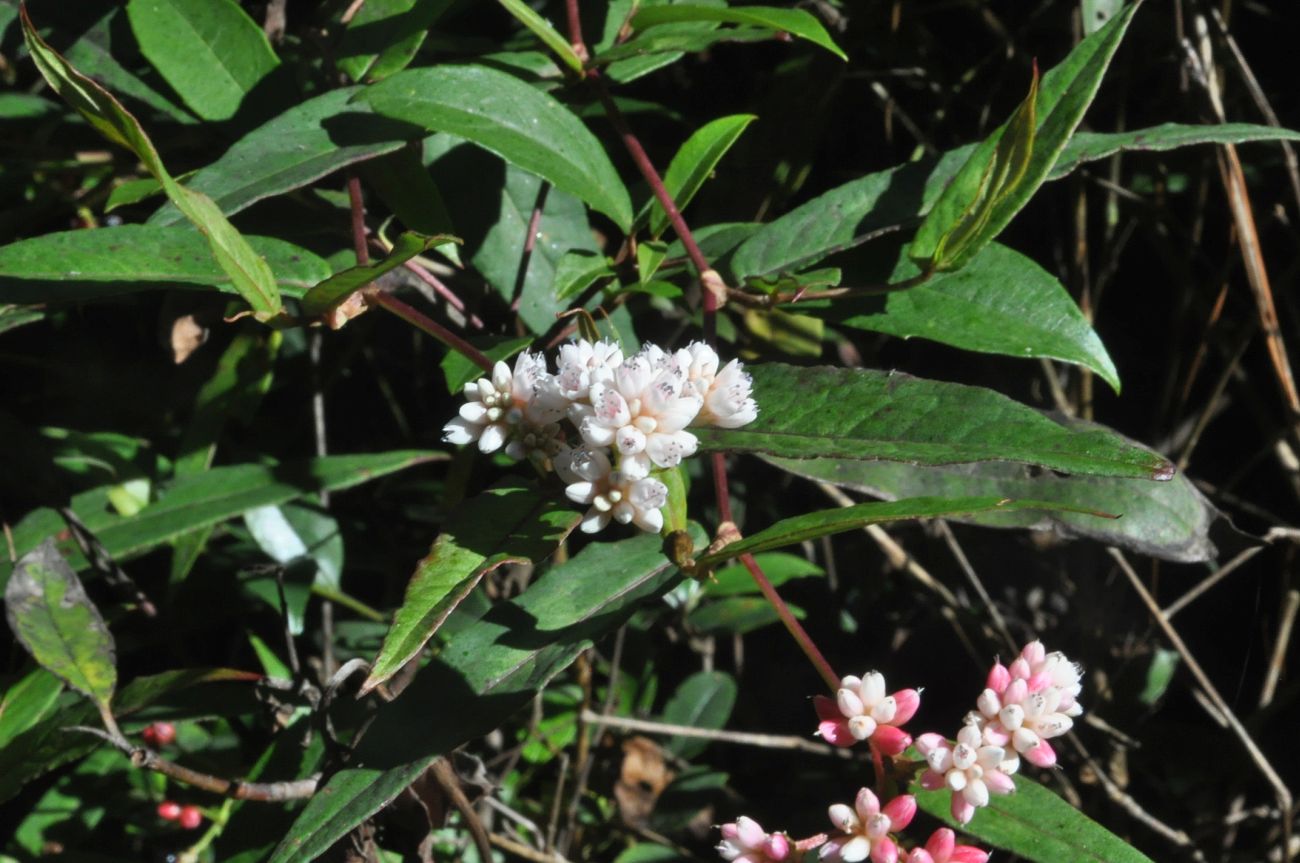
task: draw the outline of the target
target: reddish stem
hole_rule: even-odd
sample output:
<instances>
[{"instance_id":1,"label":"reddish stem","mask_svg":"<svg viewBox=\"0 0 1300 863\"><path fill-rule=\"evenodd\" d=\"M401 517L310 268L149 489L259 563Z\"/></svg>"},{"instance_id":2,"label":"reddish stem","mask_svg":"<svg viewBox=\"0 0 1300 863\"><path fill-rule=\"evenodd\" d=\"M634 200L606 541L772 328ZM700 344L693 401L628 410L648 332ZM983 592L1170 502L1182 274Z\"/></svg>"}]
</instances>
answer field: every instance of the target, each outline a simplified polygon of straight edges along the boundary
<instances>
[{"instance_id":1,"label":"reddish stem","mask_svg":"<svg viewBox=\"0 0 1300 863\"><path fill-rule=\"evenodd\" d=\"M347 185L351 214L351 223L354 247L357 265L364 266L370 262L370 258L366 240L367 236L364 214L364 206L361 187L359 178L353 174L348 176Z\"/></svg>"},{"instance_id":2,"label":"reddish stem","mask_svg":"<svg viewBox=\"0 0 1300 863\"><path fill-rule=\"evenodd\" d=\"M566 0L566 14L571 46L580 58L585 62L589 56L583 38L578 0Z\"/></svg>"},{"instance_id":3,"label":"reddish stem","mask_svg":"<svg viewBox=\"0 0 1300 863\"><path fill-rule=\"evenodd\" d=\"M776 611L782 622L831 690L836 691L841 683L839 678L767 578L750 553L740 557L762 593Z\"/></svg>"},{"instance_id":4,"label":"reddish stem","mask_svg":"<svg viewBox=\"0 0 1300 863\"><path fill-rule=\"evenodd\" d=\"M716 493L716 499L720 522L734 522L729 494L728 478L725 461L725 453L718 452L713 454L711 459L713 476Z\"/></svg>"},{"instance_id":5,"label":"reddish stem","mask_svg":"<svg viewBox=\"0 0 1300 863\"><path fill-rule=\"evenodd\" d=\"M486 373L491 374L495 362L463 339L404 302L382 291L373 291L366 294L368 303L382 307L435 338L449 348L458 352L482 368Z\"/></svg>"}]
</instances>

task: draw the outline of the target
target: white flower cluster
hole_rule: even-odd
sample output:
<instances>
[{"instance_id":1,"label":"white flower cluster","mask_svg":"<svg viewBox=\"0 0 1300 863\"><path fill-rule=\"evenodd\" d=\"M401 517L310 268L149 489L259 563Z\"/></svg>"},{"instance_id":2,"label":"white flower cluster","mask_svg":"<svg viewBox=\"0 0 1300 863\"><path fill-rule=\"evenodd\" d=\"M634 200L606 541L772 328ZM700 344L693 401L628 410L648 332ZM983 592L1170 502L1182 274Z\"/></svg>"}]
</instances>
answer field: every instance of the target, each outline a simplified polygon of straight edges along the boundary
<instances>
[{"instance_id":1,"label":"white flower cluster","mask_svg":"<svg viewBox=\"0 0 1300 863\"><path fill-rule=\"evenodd\" d=\"M751 394L751 379L737 359L720 367L719 357L709 345L697 341L673 353L651 344L626 359L617 343L580 340L560 347L557 372L551 373L542 354L525 352L516 358L513 370L503 362L497 362L491 376L465 385L466 403L444 429L443 440L460 446L476 442L484 454L502 449L513 458L528 458L544 470L554 469L566 483L566 495L573 501L590 507L580 526L588 534L601 530L612 520L653 532L661 531L668 489L650 473L657 468L673 468L697 450L698 440L687 428L693 426L741 427L756 418L757 408ZM576 436L566 433L562 421L567 420Z\"/></svg>"}]
</instances>

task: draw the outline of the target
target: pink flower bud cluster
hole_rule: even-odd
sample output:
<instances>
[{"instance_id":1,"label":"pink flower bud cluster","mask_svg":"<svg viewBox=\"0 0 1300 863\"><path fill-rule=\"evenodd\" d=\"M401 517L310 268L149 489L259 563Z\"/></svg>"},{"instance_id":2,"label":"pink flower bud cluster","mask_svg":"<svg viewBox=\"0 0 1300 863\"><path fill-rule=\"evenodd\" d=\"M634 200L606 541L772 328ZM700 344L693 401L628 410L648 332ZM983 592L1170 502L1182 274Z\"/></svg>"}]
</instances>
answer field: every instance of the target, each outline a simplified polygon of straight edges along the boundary
<instances>
[{"instance_id":1,"label":"pink flower bud cluster","mask_svg":"<svg viewBox=\"0 0 1300 863\"><path fill-rule=\"evenodd\" d=\"M699 341L672 353L649 343L638 353L627 358L616 343L579 340L560 347L557 372L550 372L543 354L524 352L517 357L513 368L497 361L491 375L465 386L466 402L443 430L443 440L460 446L475 443L484 454L502 450L512 458L532 460L541 470L555 470L566 484L566 496L588 508L580 528L592 534L614 521L657 533L662 528L668 487L651 474L657 469L672 469L697 450L698 440L687 428L701 426L735 428L753 421L757 414L750 377L737 359L723 365L713 348Z\"/></svg>"},{"instance_id":2,"label":"pink flower bud cluster","mask_svg":"<svg viewBox=\"0 0 1300 863\"><path fill-rule=\"evenodd\" d=\"M968 824L979 807L987 806L991 795L1013 793L1021 756L1039 767L1054 766L1057 757L1048 740L1065 733L1080 712L1081 669L1059 652L1049 654L1040 642L1033 641L1006 667L997 661L987 676L986 687L954 741L934 732L917 735L914 745L925 761L920 783L926 790L951 790L951 814L958 823ZM769 833L747 816L721 827L723 841L716 848L725 860L746 863L780 863L796 853L819 848L819 859L833 863L978 863L987 863L988 853L973 846L957 845L955 833L945 827L936 831L924 845L902 850L895 835L910 824L918 807L912 795L900 795L884 805L869 788L860 789L852 806L836 803L828 809L834 832L794 841L783 833ZM833 745L846 747L866 741L879 768L882 758L900 756L914 741L902 728L919 709L920 691L906 688L887 695L884 676L874 670L860 677L843 677L835 698L814 697L819 735Z\"/></svg>"}]
</instances>

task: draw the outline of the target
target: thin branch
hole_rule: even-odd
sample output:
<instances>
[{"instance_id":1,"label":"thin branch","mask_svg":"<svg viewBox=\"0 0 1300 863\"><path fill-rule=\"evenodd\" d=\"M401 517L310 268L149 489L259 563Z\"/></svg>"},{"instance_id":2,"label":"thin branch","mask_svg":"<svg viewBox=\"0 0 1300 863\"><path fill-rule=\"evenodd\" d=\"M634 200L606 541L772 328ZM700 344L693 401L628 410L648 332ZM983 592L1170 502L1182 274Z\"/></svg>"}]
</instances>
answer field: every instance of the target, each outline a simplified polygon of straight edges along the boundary
<instances>
[{"instance_id":1,"label":"thin branch","mask_svg":"<svg viewBox=\"0 0 1300 863\"><path fill-rule=\"evenodd\" d=\"M306 798L315 795L321 776L317 774L304 779L271 783L255 783L230 780L199 772L164 759L152 750L136 746L119 733L115 734L96 728L84 726L71 726L67 730L91 734L107 742L128 757L134 767L154 771L173 779L209 792L234 799L261 802L279 802Z\"/></svg>"},{"instance_id":2,"label":"thin branch","mask_svg":"<svg viewBox=\"0 0 1300 863\"><path fill-rule=\"evenodd\" d=\"M461 787L459 778L445 757L439 757L434 760L430 767L429 771L443 792L465 821L477 848L480 860L490 861L492 857L489 836L480 818Z\"/></svg>"},{"instance_id":3,"label":"thin branch","mask_svg":"<svg viewBox=\"0 0 1300 863\"><path fill-rule=\"evenodd\" d=\"M490 374L495 364L492 360L464 339L434 321L404 302L381 290L371 290L366 293L367 302L381 307L435 338L449 348L461 354Z\"/></svg>"},{"instance_id":4,"label":"thin branch","mask_svg":"<svg viewBox=\"0 0 1300 863\"><path fill-rule=\"evenodd\" d=\"M795 750L826 756L849 759L858 759L851 750L805 739L795 735L777 735L709 729L600 714L589 710L582 713L583 719L590 724L618 728L623 730L665 736L689 737L719 742L770 749Z\"/></svg>"},{"instance_id":5,"label":"thin branch","mask_svg":"<svg viewBox=\"0 0 1300 863\"><path fill-rule=\"evenodd\" d=\"M831 690L837 691L841 680L786 604L780 597L751 554L744 554L739 558L749 571L757 586L773 607L786 628Z\"/></svg>"},{"instance_id":6,"label":"thin branch","mask_svg":"<svg viewBox=\"0 0 1300 863\"><path fill-rule=\"evenodd\" d=\"M349 174L347 182L347 188L350 206L352 235L355 255L357 264L363 266L369 263L370 259L367 241L367 230L365 225L364 202L359 178L354 174Z\"/></svg>"}]
</instances>

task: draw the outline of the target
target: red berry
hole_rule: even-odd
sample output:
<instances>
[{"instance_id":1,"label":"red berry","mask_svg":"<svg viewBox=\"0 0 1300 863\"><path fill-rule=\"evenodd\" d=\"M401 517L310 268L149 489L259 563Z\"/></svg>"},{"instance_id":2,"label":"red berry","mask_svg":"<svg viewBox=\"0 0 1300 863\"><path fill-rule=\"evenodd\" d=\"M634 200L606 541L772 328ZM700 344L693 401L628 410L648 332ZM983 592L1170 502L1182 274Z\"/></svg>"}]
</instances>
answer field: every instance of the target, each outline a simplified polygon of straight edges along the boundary
<instances>
[{"instance_id":1,"label":"red berry","mask_svg":"<svg viewBox=\"0 0 1300 863\"><path fill-rule=\"evenodd\" d=\"M155 722L145 730L145 738L146 740L159 746L165 746L171 744L176 738L176 730L173 724L166 722Z\"/></svg>"},{"instance_id":2,"label":"red berry","mask_svg":"<svg viewBox=\"0 0 1300 863\"><path fill-rule=\"evenodd\" d=\"M181 827L188 830L198 828L202 822L203 816L198 806L188 805L181 808L179 812L179 823Z\"/></svg>"},{"instance_id":3,"label":"red berry","mask_svg":"<svg viewBox=\"0 0 1300 863\"><path fill-rule=\"evenodd\" d=\"M173 801L164 801L157 806L157 814L162 820L173 821L179 819L182 815L182 807L177 803Z\"/></svg>"},{"instance_id":4,"label":"red berry","mask_svg":"<svg viewBox=\"0 0 1300 863\"><path fill-rule=\"evenodd\" d=\"M151 746L157 746L157 733L153 725L150 725L143 729L141 736L145 743Z\"/></svg>"}]
</instances>

